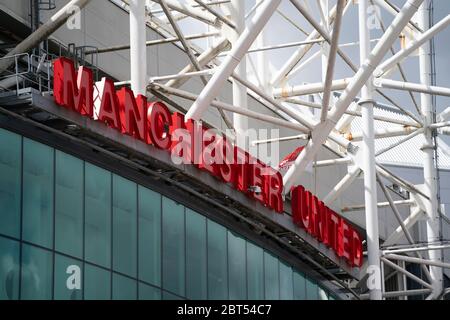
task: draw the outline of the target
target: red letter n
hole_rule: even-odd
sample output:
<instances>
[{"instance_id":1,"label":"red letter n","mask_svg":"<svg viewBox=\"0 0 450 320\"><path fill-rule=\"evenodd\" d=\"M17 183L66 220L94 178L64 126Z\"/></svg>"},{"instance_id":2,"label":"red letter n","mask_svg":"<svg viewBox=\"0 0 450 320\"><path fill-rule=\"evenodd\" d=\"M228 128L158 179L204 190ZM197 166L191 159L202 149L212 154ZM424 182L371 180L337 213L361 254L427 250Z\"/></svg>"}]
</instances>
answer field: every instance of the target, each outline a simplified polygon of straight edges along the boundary
<instances>
[{"instance_id":1,"label":"red letter n","mask_svg":"<svg viewBox=\"0 0 450 320\"><path fill-rule=\"evenodd\" d=\"M117 91L117 96L119 104L120 111L121 125L121 131L126 134L130 135L146 143L147 123L147 98L142 95L138 95L135 99L133 92L130 88L124 87Z\"/></svg>"}]
</instances>

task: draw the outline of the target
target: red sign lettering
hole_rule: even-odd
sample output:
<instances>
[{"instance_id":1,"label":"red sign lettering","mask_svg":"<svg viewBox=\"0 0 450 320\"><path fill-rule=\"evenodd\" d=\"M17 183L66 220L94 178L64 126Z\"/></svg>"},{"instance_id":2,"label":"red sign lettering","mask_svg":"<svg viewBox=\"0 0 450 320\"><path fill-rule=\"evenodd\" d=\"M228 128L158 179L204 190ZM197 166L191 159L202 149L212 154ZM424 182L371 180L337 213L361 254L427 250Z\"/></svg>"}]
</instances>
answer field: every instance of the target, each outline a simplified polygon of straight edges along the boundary
<instances>
[{"instance_id":1,"label":"red sign lettering","mask_svg":"<svg viewBox=\"0 0 450 320\"><path fill-rule=\"evenodd\" d=\"M146 97L141 95L135 97L132 90L125 87L116 91L112 80L104 78L95 84L97 96L94 101L94 87L92 70L81 66L76 73L73 61L66 58L60 58L54 61L54 99L57 104L90 118L101 122L108 126L154 147L169 151L173 159L179 159L181 163L194 165L225 183L229 183L234 188L279 213L283 213L283 179L279 172L238 147L233 145L223 136L197 122L190 120L185 122L184 115L176 112L171 114L166 105L161 102L148 103ZM295 186L291 191L292 217L294 224L304 229L314 237L331 248L351 266L361 266L363 261L361 237L357 231L348 223L302 186Z\"/></svg>"}]
</instances>

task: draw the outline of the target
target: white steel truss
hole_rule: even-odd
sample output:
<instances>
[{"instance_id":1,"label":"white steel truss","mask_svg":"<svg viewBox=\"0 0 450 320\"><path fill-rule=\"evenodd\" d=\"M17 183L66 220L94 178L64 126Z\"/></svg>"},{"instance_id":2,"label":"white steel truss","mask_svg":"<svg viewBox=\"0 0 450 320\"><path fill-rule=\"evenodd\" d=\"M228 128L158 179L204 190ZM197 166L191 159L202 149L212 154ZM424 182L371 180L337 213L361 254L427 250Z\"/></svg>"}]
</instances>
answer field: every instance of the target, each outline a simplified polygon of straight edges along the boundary
<instances>
[{"instance_id":1,"label":"white steel truss","mask_svg":"<svg viewBox=\"0 0 450 320\"><path fill-rule=\"evenodd\" d=\"M432 0L400 0L401 6L397 7L387 0L289 0L291 9L298 11L297 19L309 24L309 30L284 14L279 7L288 0L253 0L250 7L240 0L220 1L196 0L192 1L156 0L113 0L130 12L130 44L95 50L97 54L130 48L131 81L125 80L119 84L130 83L135 92L151 94L147 89L185 99L192 102L186 113L186 119L201 120L210 107L218 109L225 125L239 135L248 127L248 119L258 119L280 127L296 130L300 135L253 141L256 144L290 141L305 147L283 177L286 195L311 162L318 171L325 167L340 165L348 166L348 173L329 192L323 199L326 204L332 204L347 187L362 173L364 180L364 205L343 208L343 211L365 210L367 261L363 273L375 267L382 273L360 298L378 299L425 294L431 299L438 299L446 292L443 285L443 269L450 267L442 258L442 251L450 247L442 241L442 227L449 228L448 220L441 212L437 196L436 134L449 134L448 110L436 117L433 110L433 96L450 96L450 89L433 85L431 77L431 50L430 41L450 24L450 14L432 26L429 20ZM376 158L421 134L426 142L423 148L424 185L417 186L396 175L383 166ZM146 46L179 42L190 63L176 74L159 76L145 74ZM284 44L267 45L266 27L273 15L280 15L299 31L298 41ZM58 28L70 16L62 11L12 51L10 55L26 52ZM369 6L378 6L393 18L388 26L382 26L384 31L380 39L371 39L368 24ZM383 272L387 267L424 286L419 290L402 290L385 292L384 283L389 276ZM351 6L357 6L359 19L359 40L345 44L339 38L345 30L344 21ZM317 83L292 83L297 73L319 56L322 60L322 80ZM378 211L379 207L389 207L399 226L384 241L380 241L378 226ZM418 67L420 83L407 82L402 63L419 49ZM389 102L405 117L401 120L374 114L374 106L380 97ZM425 220L427 225L427 243L417 244L408 230L419 220ZM271 57L284 48L297 48L274 73L270 71L269 52ZM407 92L411 99L412 109L396 102L385 92L385 88ZM252 111L248 106L248 95L252 95L275 114L271 116ZM179 88L192 77L200 77L204 86L199 94ZM233 103L222 102L217 99L226 81L233 82ZM388 182L399 186L410 193L410 199L394 200L392 190L385 186ZM147 41L145 35L145 24L158 29L167 39ZM403 136L395 143L375 152L375 139ZM340 158L317 161L316 156L323 146L333 150ZM361 62L358 66L342 48L357 45ZM344 129L357 117L362 117L362 132L350 132ZM424 273L422 279L406 270L405 263L418 264ZM182 21L189 19L204 28L201 33L192 33ZM336 66L348 67L353 73L345 78L338 78ZM410 37L410 42L397 52L393 50L401 37ZM197 39L208 39L208 46L203 49L192 43ZM402 217L398 209L400 205L410 207L409 217ZM393 125L388 129L379 129L374 126L376 120ZM378 202L377 184L384 195L386 202ZM397 70L401 73L402 81L388 78ZM310 108L320 109L319 119L311 116ZM404 236L410 245L399 247L399 241ZM70 1L82 8L90 1ZM8 67L5 59L0 64L0 73ZM256 68L249 53L257 53ZM319 103L306 99L311 96L318 97ZM360 148L354 147L356 141L363 141ZM224 111L231 112L233 116L230 120ZM416 100L414 93L420 93L420 101ZM314 4L318 10L312 10Z\"/></svg>"}]
</instances>

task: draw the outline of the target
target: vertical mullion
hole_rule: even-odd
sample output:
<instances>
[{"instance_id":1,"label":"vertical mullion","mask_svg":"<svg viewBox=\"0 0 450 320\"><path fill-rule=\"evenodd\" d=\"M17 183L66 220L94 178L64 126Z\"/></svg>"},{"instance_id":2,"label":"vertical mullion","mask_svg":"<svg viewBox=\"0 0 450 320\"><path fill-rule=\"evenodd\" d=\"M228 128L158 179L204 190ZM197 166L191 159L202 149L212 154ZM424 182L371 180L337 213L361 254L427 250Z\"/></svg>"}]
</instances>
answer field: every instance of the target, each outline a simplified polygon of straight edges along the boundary
<instances>
[{"instance_id":1,"label":"vertical mullion","mask_svg":"<svg viewBox=\"0 0 450 320\"><path fill-rule=\"evenodd\" d=\"M139 300L139 261L140 263L139 256L139 186L136 182L136 300Z\"/></svg>"},{"instance_id":2,"label":"vertical mullion","mask_svg":"<svg viewBox=\"0 0 450 320\"><path fill-rule=\"evenodd\" d=\"M82 188L82 203L83 201L82 210L82 234L82 267L83 265L82 274L82 300L85 300L85 269L84 265L85 257L85 225L86 221L85 214L86 200L85 202L86 186L86 182L85 184L86 178L86 165L85 161L81 160L83 161Z\"/></svg>"},{"instance_id":3,"label":"vertical mullion","mask_svg":"<svg viewBox=\"0 0 450 320\"><path fill-rule=\"evenodd\" d=\"M52 233L53 231L52 240L52 247L51 245L52 251L52 272L52 300L55 300L55 289L54 291L55 283L55 261L56 239L56 235L55 237L56 231L55 225L56 223L56 153L54 148L50 148L52 149L53 157L53 184L52 188L53 192L52 203L53 201L52 216L53 220Z\"/></svg>"},{"instance_id":4,"label":"vertical mullion","mask_svg":"<svg viewBox=\"0 0 450 320\"><path fill-rule=\"evenodd\" d=\"M109 171L110 179L110 231L110 239L111 243L110 250L110 300L113 300L113 248L114 244L113 237L114 213L113 207L114 187L114 176L111 171L110 173Z\"/></svg>"},{"instance_id":5,"label":"vertical mullion","mask_svg":"<svg viewBox=\"0 0 450 320\"><path fill-rule=\"evenodd\" d=\"M20 195L20 229L19 240L20 238L19 247L19 273L18 286L19 284L18 293L18 300L21 300L22 290L21 285L22 287L22 273L23 251L23 242L22 244L23 238L23 186L24 176L23 172L24 168L24 146L23 137L22 135L20 139L21 143L21 147L20 145L21 151L21 175L20 179L21 183L20 190L21 194Z\"/></svg>"}]
</instances>

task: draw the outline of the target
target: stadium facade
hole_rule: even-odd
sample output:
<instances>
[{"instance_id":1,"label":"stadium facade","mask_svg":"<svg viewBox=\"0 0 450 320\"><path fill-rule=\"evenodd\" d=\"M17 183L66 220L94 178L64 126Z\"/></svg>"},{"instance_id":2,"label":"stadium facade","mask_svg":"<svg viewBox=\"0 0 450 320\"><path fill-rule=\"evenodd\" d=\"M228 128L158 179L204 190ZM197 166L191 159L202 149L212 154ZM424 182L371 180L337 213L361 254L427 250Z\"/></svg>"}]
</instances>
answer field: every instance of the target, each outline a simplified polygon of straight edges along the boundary
<instances>
[{"instance_id":1,"label":"stadium facade","mask_svg":"<svg viewBox=\"0 0 450 320\"><path fill-rule=\"evenodd\" d=\"M241 85L226 80L218 94L220 109L207 108L199 120L194 116L197 96L205 85L201 80L219 65L219 54L231 49L236 40L223 26L228 20L208 24L209 31L191 38L207 39L209 47L205 51L193 43L188 51L182 44L169 39L180 36L179 31L161 20L165 11L206 20L216 16L199 4L181 4L176 1L161 1L161 6L147 4L146 37L137 41L147 41L146 62L141 64L154 79L142 89L133 82L141 74L130 61L142 54L125 44L130 43L130 8L126 1L71 1L78 4L72 12L57 1L7 1L0 4L0 187L0 299L103 299L198 299L227 300L260 299L313 300L374 298L374 291L368 280L368 265L364 192L365 184L360 168L351 167L345 153L362 147L355 132L364 131L364 123L356 116L346 123L347 134L329 139L314 157L315 164L287 182L300 152L298 139L289 139L276 150L291 166L276 168L272 154L263 153L263 143L252 149L229 143L227 119L234 119L234 125L245 123L245 128L276 129L279 137L298 135L305 124L282 119L287 114L269 107L254 90L244 94L248 112L241 113L234 107ZM391 125L385 119L403 126L402 134L387 135L376 141L375 147L384 154L379 159L386 177L396 177L395 183L375 185L378 196L378 239L386 244L386 256L409 247L412 237L415 247L429 240L424 210L416 202L425 201L412 192L424 190L408 185L399 175L419 182L422 175L421 151L410 151L426 139L409 126L412 119L392 106L374 102L375 130L388 133ZM437 283L427 277L427 272L412 260L397 260L394 264L387 256L382 265L382 288L377 289L386 297L415 299L428 297ZM35 32L39 32L56 12L62 12L63 23L28 51L11 54L11 49ZM442 204L450 171L450 155L445 141L439 140L438 163ZM182 129L193 137L199 132L200 142L192 138L187 148L181 153L173 139ZM192 71L190 51L207 70L185 77L163 77ZM218 150L230 150L232 163L224 153L221 164L198 163L194 160L217 156ZM203 141L209 129L214 129L214 143L222 141L214 151ZM400 234L398 219L414 220L406 237ZM447 220L442 220L441 241L427 244L446 247ZM342 180L346 185L342 193L330 193ZM226 13L229 0L215 5ZM307 109L310 115L320 118L320 110ZM337 156L344 157L332 165L324 164ZM331 99L341 98L338 85ZM448 277L444 271L441 281L444 288ZM392 149L400 140L404 149ZM444 290L433 298L445 297ZM449 259L444 253L441 264ZM272 138L257 136L255 140ZM342 148L343 138L347 149Z\"/></svg>"}]
</instances>

